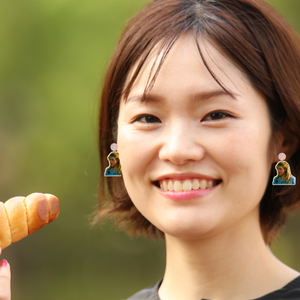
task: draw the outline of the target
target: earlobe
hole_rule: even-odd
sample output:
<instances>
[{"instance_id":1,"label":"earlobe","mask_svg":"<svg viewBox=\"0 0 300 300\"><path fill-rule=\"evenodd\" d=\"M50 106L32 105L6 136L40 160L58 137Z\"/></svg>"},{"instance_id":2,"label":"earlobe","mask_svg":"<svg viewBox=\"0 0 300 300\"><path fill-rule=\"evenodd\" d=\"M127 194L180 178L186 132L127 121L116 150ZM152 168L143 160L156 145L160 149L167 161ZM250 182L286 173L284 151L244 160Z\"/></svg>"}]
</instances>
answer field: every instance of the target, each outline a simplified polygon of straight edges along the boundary
<instances>
[{"instance_id":1,"label":"earlobe","mask_svg":"<svg viewBox=\"0 0 300 300\"><path fill-rule=\"evenodd\" d=\"M286 157L287 161L296 151L298 147L298 141L294 140L289 142L285 141L284 141L282 149L284 150L282 152L286 153L287 159Z\"/></svg>"},{"instance_id":2,"label":"earlobe","mask_svg":"<svg viewBox=\"0 0 300 300\"><path fill-rule=\"evenodd\" d=\"M290 133L291 134L285 135L280 131L278 131L274 133L275 144L273 156L273 162L278 162L278 154L281 153L285 153L286 155L286 160L287 160L294 154L298 147L299 142L298 142L297 138Z\"/></svg>"},{"instance_id":3,"label":"earlobe","mask_svg":"<svg viewBox=\"0 0 300 300\"><path fill-rule=\"evenodd\" d=\"M286 153L283 149L284 140L284 136L281 131L277 131L273 133L272 146L272 163L277 163L278 161L278 154L282 152L285 153Z\"/></svg>"}]
</instances>

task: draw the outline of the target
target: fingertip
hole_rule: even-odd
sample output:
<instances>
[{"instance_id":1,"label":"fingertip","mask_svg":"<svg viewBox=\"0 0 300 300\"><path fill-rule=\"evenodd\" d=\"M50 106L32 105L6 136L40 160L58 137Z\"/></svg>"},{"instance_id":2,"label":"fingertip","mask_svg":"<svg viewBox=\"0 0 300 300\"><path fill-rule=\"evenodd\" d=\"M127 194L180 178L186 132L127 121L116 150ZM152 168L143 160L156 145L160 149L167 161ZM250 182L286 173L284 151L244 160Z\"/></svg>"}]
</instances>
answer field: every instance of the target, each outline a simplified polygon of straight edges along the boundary
<instances>
[{"instance_id":1,"label":"fingertip","mask_svg":"<svg viewBox=\"0 0 300 300\"><path fill-rule=\"evenodd\" d=\"M10 300L11 298L11 292L10 288L11 284L11 275L10 266L7 261L8 260L3 259L0 264L0 299Z\"/></svg>"},{"instance_id":2,"label":"fingertip","mask_svg":"<svg viewBox=\"0 0 300 300\"><path fill-rule=\"evenodd\" d=\"M6 259L3 259L0 264L0 292L1 290L1 284L3 284L3 282L6 282L7 279L9 283L10 282L11 274L10 265L7 261ZM0 299L2 299L1 296Z\"/></svg>"},{"instance_id":3,"label":"fingertip","mask_svg":"<svg viewBox=\"0 0 300 300\"><path fill-rule=\"evenodd\" d=\"M9 265L6 259L3 259L0 264L0 267L5 267L9 266Z\"/></svg>"}]
</instances>

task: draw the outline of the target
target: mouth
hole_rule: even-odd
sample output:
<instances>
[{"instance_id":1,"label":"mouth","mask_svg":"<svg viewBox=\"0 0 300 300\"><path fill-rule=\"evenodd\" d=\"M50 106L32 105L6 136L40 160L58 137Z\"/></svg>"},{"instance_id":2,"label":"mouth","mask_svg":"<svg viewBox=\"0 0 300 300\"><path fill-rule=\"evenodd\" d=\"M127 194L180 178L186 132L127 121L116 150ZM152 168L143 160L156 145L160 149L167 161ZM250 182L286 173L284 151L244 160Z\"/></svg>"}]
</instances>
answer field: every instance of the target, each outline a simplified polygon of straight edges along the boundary
<instances>
[{"instance_id":1,"label":"mouth","mask_svg":"<svg viewBox=\"0 0 300 300\"><path fill-rule=\"evenodd\" d=\"M195 178L191 178L191 179L180 180L172 179L167 179L156 181L153 182L154 185L162 190L166 192L170 191L175 192L186 192L194 190L204 190L218 185L223 181L221 180L211 180Z\"/></svg>"}]
</instances>

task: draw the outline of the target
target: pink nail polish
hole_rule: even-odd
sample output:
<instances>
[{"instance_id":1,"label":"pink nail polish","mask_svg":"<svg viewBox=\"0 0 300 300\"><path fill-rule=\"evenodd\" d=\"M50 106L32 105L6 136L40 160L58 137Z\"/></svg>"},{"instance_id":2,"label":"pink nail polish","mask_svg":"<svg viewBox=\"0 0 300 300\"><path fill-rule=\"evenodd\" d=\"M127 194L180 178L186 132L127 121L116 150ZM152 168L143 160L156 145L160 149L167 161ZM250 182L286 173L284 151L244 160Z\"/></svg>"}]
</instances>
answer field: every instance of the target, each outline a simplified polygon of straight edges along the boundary
<instances>
[{"instance_id":1,"label":"pink nail polish","mask_svg":"<svg viewBox=\"0 0 300 300\"><path fill-rule=\"evenodd\" d=\"M7 260L3 259L1 262L1 266L0 264L1 267L6 267L7 265Z\"/></svg>"}]
</instances>

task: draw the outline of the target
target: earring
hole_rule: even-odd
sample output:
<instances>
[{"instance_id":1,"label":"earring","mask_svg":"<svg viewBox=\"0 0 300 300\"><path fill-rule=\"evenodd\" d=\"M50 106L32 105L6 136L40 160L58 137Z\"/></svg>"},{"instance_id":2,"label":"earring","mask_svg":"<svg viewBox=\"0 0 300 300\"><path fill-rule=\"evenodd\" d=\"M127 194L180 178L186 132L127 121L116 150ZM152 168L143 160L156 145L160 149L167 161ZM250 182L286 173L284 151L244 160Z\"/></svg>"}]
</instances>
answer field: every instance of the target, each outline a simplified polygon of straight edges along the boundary
<instances>
[{"instance_id":1,"label":"earring","mask_svg":"<svg viewBox=\"0 0 300 300\"><path fill-rule=\"evenodd\" d=\"M284 153L280 153L278 156L278 157L280 161L276 164L275 168L277 172L277 174L273 179L272 185L295 185L296 183L296 178L291 174L291 170L288 162L285 161L286 157L286 154Z\"/></svg>"},{"instance_id":2,"label":"earring","mask_svg":"<svg viewBox=\"0 0 300 300\"><path fill-rule=\"evenodd\" d=\"M122 173L121 170L121 168L119 156L118 147L116 143L112 143L110 147L112 151L108 154L107 159L109 163L109 165L105 170L104 176L107 177L120 177Z\"/></svg>"},{"instance_id":3,"label":"earring","mask_svg":"<svg viewBox=\"0 0 300 300\"><path fill-rule=\"evenodd\" d=\"M278 157L280 161L284 161L286 158L286 154L284 153L280 153L278 156Z\"/></svg>"}]
</instances>

